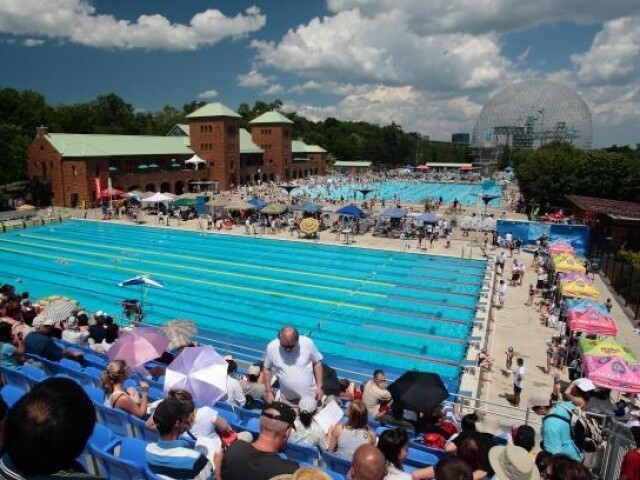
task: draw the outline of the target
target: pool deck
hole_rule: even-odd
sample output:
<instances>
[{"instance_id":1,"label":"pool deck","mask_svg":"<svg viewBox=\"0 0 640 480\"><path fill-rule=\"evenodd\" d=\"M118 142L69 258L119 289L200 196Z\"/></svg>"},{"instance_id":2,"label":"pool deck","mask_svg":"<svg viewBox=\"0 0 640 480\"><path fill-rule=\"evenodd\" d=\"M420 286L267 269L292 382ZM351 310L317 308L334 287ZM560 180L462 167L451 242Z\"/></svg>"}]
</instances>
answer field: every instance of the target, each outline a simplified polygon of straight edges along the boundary
<instances>
[{"instance_id":1,"label":"pool deck","mask_svg":"<svg viewBox=\"0 0 640 480\"><path fill-rule=\"evenodd\" d=\"M484 345L495 359L493 372L481 373L470 367L461 379L460 391L477 392L477 397L491 403L478 408L492 412L484 415L482 429L491 432L498 432L523 423L528 399L535 393L551 393L554 374L560 375L564 382L568 382L567 368L562 372L555 370L550 375L544 374L546 342L555 331L541 325L537 308L526 306L528 285L535 282L535 276L530 267L532 255L524 252L513 256L528 267L521 286L509 287L504 309L500 310L493 307L490 299L495 300L493 290L500 277L494 273L489 262L467 359L474 360L480 348ZM355 242L343 246L348 249L352 246L400 251L417 254L429 253L463 258L486 259L479 246L483 235L472 233L470 237L464 237L459 230L454 232L451 248L447 249L443 240L435 242L433 249L425 250L419 249L415 240L408 242L403 240L374 237L369 233L355 237ZM602 302L610 297L614 302L613 315L619 332L616 339L640 358L640 335L633 332L633 322L608 286L599 275L595 280ZM508 401L512 392L512 376L505 371L505 349L513 345L516 357L523 357L527 371L520 409L513 408ZM328 232L322 232L318 240L298 239L298 235L283 231L266 237L334 245L342 245L343 240ZM144 224L153 227L200 231L197 220L183 222L179 226L175 220L170 227L157 225L155 216L150 216ZM102 218L98 210L79 211L56 209L56 214L67 214L75 218L84 218L96 220ZM206 235L244 235L245 226L237 226L230 230L203 231ZM525 216L507 212L507 219L525 219ZM508 257L504 272L510 272L514 259ZM499 215L506 209L502 207L488 211ZM500 252L496 250L487 252L490 257ZM131 223L125 220L113 220L117 223ZM540 300L536 297L534 305Z\"/></svg>"}]
</instances>

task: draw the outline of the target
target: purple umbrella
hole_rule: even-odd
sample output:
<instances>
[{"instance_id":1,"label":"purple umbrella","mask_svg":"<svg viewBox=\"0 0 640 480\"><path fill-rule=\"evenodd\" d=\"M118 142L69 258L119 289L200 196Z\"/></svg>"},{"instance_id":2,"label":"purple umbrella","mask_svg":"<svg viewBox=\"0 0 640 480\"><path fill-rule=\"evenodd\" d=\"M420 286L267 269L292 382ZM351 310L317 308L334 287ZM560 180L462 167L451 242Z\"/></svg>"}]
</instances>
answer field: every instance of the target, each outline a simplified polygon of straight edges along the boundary
<instances>
[{"instance_id":1,"label":"purple umbrella","mask_svg":"<svg viewBox=\"0 0 640 480\"><path fill-rule=\"evenodd\" d=\"M169 339L158 329L146 327L137 327L135 330L121 334L107 353L108 360L124 360L130 368L134 368L140 366L149 361L160 357L168 347Z\"/></svg>"},{"instance_id":2,"label":"purple umbrella","mask_svg":"<svg viewBox=\"0 0 640 480\"><path fill-rule=\"evenodd\" d=\"M212 405L227 394L226 384L227 374L227 363L211 346L203 346L199 347L186 347L173 361L167 368L165 375L164 392L177 388L183 389L191 393L195 401L203 405Z\"/></svg>"}]
</instances>

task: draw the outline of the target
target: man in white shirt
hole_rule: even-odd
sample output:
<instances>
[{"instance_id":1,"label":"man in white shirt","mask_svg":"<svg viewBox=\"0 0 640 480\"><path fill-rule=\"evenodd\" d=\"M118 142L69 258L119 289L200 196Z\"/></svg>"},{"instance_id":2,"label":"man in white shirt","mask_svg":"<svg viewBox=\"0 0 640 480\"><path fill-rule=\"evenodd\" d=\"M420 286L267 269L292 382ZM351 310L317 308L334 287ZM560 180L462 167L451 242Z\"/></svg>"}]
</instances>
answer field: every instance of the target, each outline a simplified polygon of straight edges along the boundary
<instances>
[{"instance_id":1,"label":"man in white shirt","mask_svg":"<svg viewBox=\"0 0 640 480\"><path fill-rule=\"evenodd\" d=\"M263 367L263 375L265 387L265 401L270 404L274 399L271 381L272 372L278 376L281 401L294 405L298 404L301 397L311 396L319 400L323 397L323 370L321 362L322 356L311 339L305 336L300 336L298 331L294 327L286 326L279 331L278 338L269 343L266 350Z\"/></svg>"},{"instance_id":2,"label":"man in white shirt","mask_svg":"<svg viewBox=\"0 0 640 480\"><path fill-rule=\"evenodd\" d=\"M373 379L368 381L364 386L363 397L363 401L367 407L368 413L376 418L378 418L385 413L392 399L391 393L389 391L386 387L386 376L382 370L374 370ZM386 406L381 413L381 406Z\"/></svg>"},{"instance_id":3,"label":"man in white shirt","mask_svg":"<svg viewBox=\"0 0 640 480\"><path fill-rule=\"evenodd\" d=\"M525 381L526 369L524 365L524 360L521 358L516 359L517 367L513 372L514 376L514 385L513 389L514 393L513 398L513 406L518 407L520 403L522 389L523 389Z\"/></svg>"}]
</instances>

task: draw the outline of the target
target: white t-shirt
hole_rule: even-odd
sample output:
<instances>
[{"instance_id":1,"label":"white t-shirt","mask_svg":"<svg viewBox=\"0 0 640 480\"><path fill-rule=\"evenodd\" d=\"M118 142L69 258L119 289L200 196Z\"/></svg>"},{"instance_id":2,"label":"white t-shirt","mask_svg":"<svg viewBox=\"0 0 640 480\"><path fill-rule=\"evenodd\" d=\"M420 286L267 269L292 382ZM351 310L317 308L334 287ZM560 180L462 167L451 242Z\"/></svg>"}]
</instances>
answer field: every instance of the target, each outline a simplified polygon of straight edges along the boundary
<instances>
[{"instance_id":1,"label":"white t-shirt","mask_svg":"<svg viewBox=\"0 0 640 480\"><path fill-rule=\"evenodd\" d=\"M290 401L295 401L305 396L315 396L315 379L313 369L314 364L321 361L323 357L316 347L312 340L305 336L300 336L298 343L292 351L288 352L281 347L279 339L272 340L267 347L264 360L264 367L276 374L279 380L281 396Z\"/></svg>"},{"instance_id":2,"label":"white t-shirt","mask_svg":"<svg viewBox=\"0 0 640 480\"><path fill-rule=\"evenodd\" d=\"M227 376L227 402L234 405L244 406L246 402L246 398L243 392L240 382L231 376Z\"/></svg>"},{"instance_id":3,"label":"white t-shirt","mask_svg":"<svg viewBox=\"0 0 640 480\"><path fill-rule=\"evenodd\" d=\"M519 388L524 388L524 382L526 371L526 369L524 365L522 366L517 368L514 373L514 385Z\"/></svg>"}]
</instances>

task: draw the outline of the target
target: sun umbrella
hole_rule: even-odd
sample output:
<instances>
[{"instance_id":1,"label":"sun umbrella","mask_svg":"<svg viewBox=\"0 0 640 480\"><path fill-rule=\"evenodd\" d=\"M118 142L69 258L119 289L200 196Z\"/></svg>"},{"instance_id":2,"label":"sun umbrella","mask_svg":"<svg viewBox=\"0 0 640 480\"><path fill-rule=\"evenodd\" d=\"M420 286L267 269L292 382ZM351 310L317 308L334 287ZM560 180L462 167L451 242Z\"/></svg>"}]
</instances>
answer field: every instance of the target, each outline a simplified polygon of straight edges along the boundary
<instances>
[{"instance_id":1,"label":"sun umbrella","mask_svg":"<svg viewBox=\"0 0 640 480\"><path fill-rule=\"evenodd\" d=\"M613 336L617 335L617 328L611 316L606 315L595 309L589 309L583 312L575 311L569 311L567 314L570 329L575 332L581 332L587 334L591 334Z\"/></svg>"},{"instance_id":2,"label":"sun umbrella","mask_svg":"<svg viewBox=\"0 0 640 480\"><path fill-rule=\"evenodd\" d=\"M310 235L315 233L319 231L320 224L319 224L318 220L312 217L308 217L301 220L299 224L299 229L302 233L306 235Z\"/></svg>"},{"instance_id":3,"label":"sun umbrella","mask_svg":"<svg viewBox=\"0 0 640 480\"><path fill-rule=\"evenodd\" d=\"M34 206L29 204L24 204L19 206L15 209L18 211L31 211L36 209L37 207Z\"/></svg>"},{"instance_id":4,"label":"sun umbrella","mask_svg":"<svg viewBox=\"0 0 640 480\"><path fill-rule=\"evenodd\" d=\"M614 355L622 357L626 361L633 364L637 362L636 358L630 350L611 338L607 338L599 340L591 340L581 337L579 340L579 347L582 353L584 354L596 356L610 356Z\"/></svg>"},{"instance_id":5,"label":"sun umbrella","mask_svg":"<svg viewBox=\"0 0 640 480\"><path fill-rule=\"evenodd\" d=\"M407 212L403 209L398 207L389 207L380 214L380 218L400 219L405 217Z\"/></svg>"},{"instance_id":6,"label":"sun umbrella","mask_svg":"<svg viewBox=\"0 0 640 480\"><path fill-rule=\"evenodd\" d=\"M277 215L281 214L287 210L289 206L279 203L273 203L266 206L260 210L261 213L269 215Z\"/></svg>"},{"instance_id":7,"label":"sun umbrella","mask_svg":"<svg viewBox=\"0 0 640 480\"><path fill-rule=\"evenodd\" d=\"M185 207L192 206L196 205L197 201L195 198L179 198L175 200L172 203L174 207Z\"/></svg>"},{"instance_id":8,"label":"sun umbrella","mask_svg":"<svg viewBox=\"0 0 640 480\"><path fill-rule=\"evenodd\" d=\"M374 189L368 188L362 188L360 189L356 190L362 194L365 200L368 194L374 191Z\"/></svg>"},{"instance_id":9,"label":"sun umbrella","mask_svg":"<svg viewBox=\"0 0 640 480\"><path fill-rule=\"evenodd\" d=\"M548 254L569 253L575 253L575 250L572 245L565 241L559 240L559 241L551 243L547 249Z\"/></svg>"},{"instance_id":10,"label":"sun umbrella","mask_svg":"<svg viewBox=\"0 0 640 480\"><path fill-rule=\"evenodd\" d=\"M259 198L253 198L249 200L248 199L248 203L259 209L266 207L269 203Z\"/></svg>"},{"instance_id":11,"label":"sun umbrella","mask_svg":"<svg viewBox=\"0 0 640 480\"><path fill-rule=\"evenodd\" d=\"M135 330L121 334L108 351L107 356L111 361L116 360L124 360L128 366L132 368L140 366L149 361L160 357L165 351L169 344L169 340L164 333L157 329L146 327L137 327Z\"/></svg>"},{"instance_id":12,"label":"sun umbrella","mask_svg":"<svg viewBox=\"0 0 640 480\"><path fill-rule=\"evenodd\" d=\"M207 202L207 206L214 207L223 207L229 204L229 200L221 198L215 198L213 199L212 199Z\"/></svg>"},{"instance_id":13,"label":"sun umbrella","mask_svg":"<svg viewBox=\"0 0 640 480\"><path fill-rule=\"evenodd\" d=\"M640 377L633 371L633 367L628 365L626 360L616 355L603 357L588 355L583 355L584 367L587 373L587 378L591 380L596 386L629 393L640 393Z\"/></svg>"},{"instance_id":14,"label":"sun umbrella","mask_svg":"<svg viewBox=\"0 0 640 480\"><path fill-rule=\"evenodd\" d=\"M362 218L366 216L365 212L353 204L349 204L337 210L336 210L335 214L346 216L351 216L357 218Z\"/></svg>"},{"instance_id":15,"label":"sun umbrella","mask_svg":"<svg viewBox=\"0 0 640 480\"><path fill-rule=\"evenodd\" d=\"M290 195L292 191L296 188L299 188L295 185L279 185L280 188L282 188L287 191L288 195Z\"/></svg>"},{"instance_id":16,"label":"sun umbrella","mask_svg":"<svg viewBox=\"0 0 640 480\"><path fill-rule=\"evenodd\" d=\"M177 319L173 319L160 328L169 340L169 348L172 349L182 347L191 343L197 331L197 325L193 321Z\"/></svg>"},{"instance_id":17,"label":"sun umbrella","mask_svg":"<svg viewBox=\"0 0 640 480\"><path fill-rule=\"evenodd\" d=\"M119 189L115 188L111 188L111 189L106 188L101 190L100 189L99 196L101 198L109 198L109 196L113 197L116 196L120 196L124 194L125 192Z\"/></svg>"},{"instance_id":18,"label":"sun umbrella","mask_svg":"<svg viewBox=\"0 0 640 480\"><path fill-rule=\"evenodd\" d=\"M224 208L229 211L244 211L253 210L257 208L257 207L243 200L238 200L228 203Z\"/></svg>"},{"instance_id":19,"label":"sun umbrella","mask_svg":"<svg viewBox=\"0 0 640 480\"><path fill-rule=\"evenodd\" d=\"M322 211L322 205L311 203L302 203L297 209L305 213L317 213L321 211Z\"/></svg>"},{"instance_id":20,"label":"sun umbrella","mask_svg":"<svg viewBox=\"0 0 640 480\"><path fill-rule=\"evenodd\" d=\"M200 347L186 347L173 361L167 368L165 375L164 391L167 392L175 388L185 389L192 394L194 400L204 405L212 405L227 394L226 384L227 374L227 363L211 346L202 346Z\"/></svg>"},{"instance_id":21,"label":"sun umbrella","mask_svg":"<svg viewBox=\"0 0 640 480\"><path fill-rule=\"evenodd\" d=\"M388 388L395 402L403 406L404 408L429 414L447 398L449 394L440 376L434 373L411 371L407 371L396 380L390 384Z\"/></svg>"},{"instance_id":22,"label":"sun umbrella","mask_svg":"<svg viewBox=\"0 0 640 480\"><path fill-rule=\"evenodd\" d=\"M142 303L144 296L144 287L152 287L163 288L164 284L155 280L151 279L149 275L141 275L128 279L118 284L120 287L133 286L138 285L141 287L140 294Z\"/></svg>"},{"instance_id":23,"label":"sun umbrella","mask_svg":"<svg viewBox=\"0 0 640 480\"><path fill-rule=\"evenodd\" d=\"M78 308L76 303L66 300L56 300L50 302L43 310L40 314L43 320L49 320L55 323L65 320L70 316L72 312Z\"/></svg>"}]
</instances>

